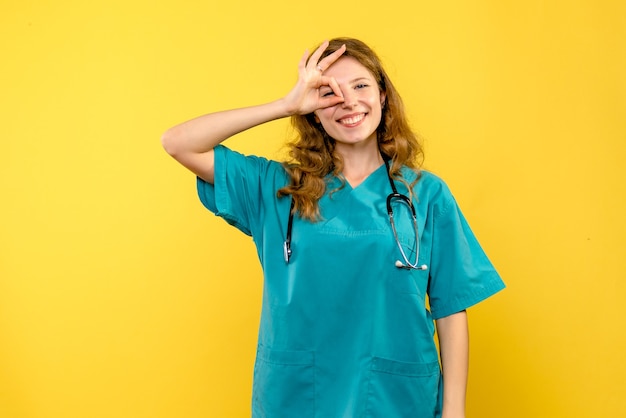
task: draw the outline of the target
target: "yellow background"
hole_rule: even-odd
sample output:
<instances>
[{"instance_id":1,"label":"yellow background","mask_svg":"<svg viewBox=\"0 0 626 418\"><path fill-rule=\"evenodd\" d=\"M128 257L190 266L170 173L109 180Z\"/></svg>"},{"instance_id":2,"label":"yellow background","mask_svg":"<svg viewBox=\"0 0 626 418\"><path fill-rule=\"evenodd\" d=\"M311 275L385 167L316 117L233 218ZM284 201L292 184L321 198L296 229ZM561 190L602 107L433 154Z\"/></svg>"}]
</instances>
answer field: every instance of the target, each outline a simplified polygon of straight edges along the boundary
<instances>
[{"instance_id":1,"label":"yellow background","mask_svg":"<svg viewBox=\"0 0 626 418\"><path fill-rule=\"evenodd\" d=\"M506 281L507 290L470 311L472 360L468 393L468 418L626 417L625 307L626 210L626 6L622 0L534 0L305 2L288 0L170 1L71 0L41 1L3 0L0 11L0 418L175 418L248 416L262 280L251 240L204 210L196 198L194 178L162 152L159 135L169 126L203 113L273 100L286 93L295 80L296 65L304 49L332 36L360 37L378 51L405 100L414 126L425 138L426 166L447 180L481 242ZM289 132L286 121L276 121L230 140L228 145L243 152L277 157Z\"/></svg>"}]
</instances>

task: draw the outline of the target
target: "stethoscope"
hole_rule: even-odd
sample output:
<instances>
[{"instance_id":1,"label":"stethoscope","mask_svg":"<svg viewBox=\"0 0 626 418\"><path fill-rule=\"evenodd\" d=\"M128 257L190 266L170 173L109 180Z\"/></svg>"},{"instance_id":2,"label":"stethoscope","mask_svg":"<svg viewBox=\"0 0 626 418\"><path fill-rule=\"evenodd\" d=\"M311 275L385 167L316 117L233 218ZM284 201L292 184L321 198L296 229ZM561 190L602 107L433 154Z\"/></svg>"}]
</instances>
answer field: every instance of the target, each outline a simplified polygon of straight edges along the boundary
<instances>
[{"instance_id":1,"label":"stethoscope","mask_svg":"<svg viewBox=\"0 0 626 418\"><path fill-rule=\"evenodd\" d=\"M394 236L396 242L403 260L396 260L395 267L406 269L425 270L428 268L426 264L418 265L419 253L419 236L416 213L414 206L410 198L398 192L395 183L390 174L389 169L389 164L388 159L385 159L386 171L390 185L392 189L392 193L387 196L386 201L386 206L388 215ZM400 242L395 225L392 204L394 200L402 203L408 206L410 210L415 236L416 248L415 261L411 264ZM293 211L294 203L292 198L289 215L286 238L283 244L284 256L285 262L289 263L292 252L291 246L292 228L294 215Z\"/></svg>"}]
</instances>

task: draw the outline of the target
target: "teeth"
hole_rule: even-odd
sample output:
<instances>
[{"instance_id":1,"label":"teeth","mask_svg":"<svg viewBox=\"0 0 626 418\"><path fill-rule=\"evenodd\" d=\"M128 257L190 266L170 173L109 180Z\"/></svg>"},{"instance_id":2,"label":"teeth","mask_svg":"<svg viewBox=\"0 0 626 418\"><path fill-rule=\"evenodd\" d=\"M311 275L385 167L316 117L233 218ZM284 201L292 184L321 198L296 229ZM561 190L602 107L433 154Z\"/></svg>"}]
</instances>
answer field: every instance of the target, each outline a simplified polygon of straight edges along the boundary
<instances>
[{"instance_id":1,"label":"teeth","mask_svg":"<svg viewBox=\"0 0 626 418\"><path fill-rule=\"evenodd\" d=\"M355 124L359 122L363 119L365 115L364 114L360 114L357 116L341 119L339 122L342 124L346 125L350 125Z\"/></svg>"}]
</instances>

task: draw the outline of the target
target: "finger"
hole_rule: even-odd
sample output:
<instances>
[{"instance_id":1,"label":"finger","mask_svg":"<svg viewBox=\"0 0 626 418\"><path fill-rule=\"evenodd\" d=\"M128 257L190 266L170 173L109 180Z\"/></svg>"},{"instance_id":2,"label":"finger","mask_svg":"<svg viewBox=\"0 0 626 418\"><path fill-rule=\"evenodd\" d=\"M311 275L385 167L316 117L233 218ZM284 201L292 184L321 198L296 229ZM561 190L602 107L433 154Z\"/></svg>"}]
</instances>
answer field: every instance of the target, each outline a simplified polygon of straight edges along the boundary
<instances>
[{"instance_id":1,"label":"finger","mask_svg":"<svg viewBox=\"0 0 626 418\"><path fill-rule=\"evenodd\" d=\"M323 69L322 71L327 69L335 62L345 53L346 49L346 45L344 44L338 49L317 63L317 66Z\"/></svg>"},{"instance_id":2,"label":"finger","mask_svg":"<svg viewBox=\"0 0 626 418\"><path fill-rule=\"evenodd\" d=\"M304 54L301 58L298 64L298 71L303 70L306 68L306 64L308 59L309 51L307 50L309 49L305 50Z\"/></svg>"},{"instance_id":3,"label":"finger","mask_svg":"<svg viewBox=\"0 0 626 418\"><path fill-rule=\"evenodd\" d=\"M307 64L308 69L311 70L315 69L321 56L326 49L328 47L329 43L328 41L324 41L316 50L310 57Z\"/></svg>"},{"instance_id":4,"label":"finger","mask_svg":"<svg viewBox=\"0 0 626 418\"><path fill-rule=\"evenodd\" d=\"M334 94L329 96L321 97L319 101L320 108L325 108L337 105L345 101L343 94L338 84L338 83L334 77L328 77L322 76L321 81L323 85L326 85L331 88Z\"/></svg>"},{"instance_id":5,"label":"finger","mask_svg":"<svg viewBox=\"0 0 626 418\"><path fill-rule=\"evenodd\" d=\"M338 97L342 99L341 101L343 101L343 94L338 84L338 83L334 77L322 77L322 83L329 86L331 88L335 95L335 97Z\"/></svg>"}]
</instances>

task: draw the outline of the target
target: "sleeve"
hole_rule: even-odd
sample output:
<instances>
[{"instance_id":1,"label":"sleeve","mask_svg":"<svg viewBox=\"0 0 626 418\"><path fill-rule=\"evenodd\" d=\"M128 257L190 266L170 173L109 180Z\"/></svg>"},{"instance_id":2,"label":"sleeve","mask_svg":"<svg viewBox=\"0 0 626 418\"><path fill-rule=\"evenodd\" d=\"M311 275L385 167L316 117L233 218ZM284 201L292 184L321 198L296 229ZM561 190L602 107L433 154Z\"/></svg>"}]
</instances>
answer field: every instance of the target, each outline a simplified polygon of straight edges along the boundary
<instances>
[{"instance_id":1,"label":"sleeve","mask_svg":"<svg viewBox=\"0 0 626 418\"><path fill-rule=\"evenodd\" d=\"M245 156L221 145L215 148L215 172L213 185L197 177L197 189L200 200L207 209L248 235L252 235L257 226L263 222L264 207L262 203L266 198L275 199L276 192L273 184L267 184L268 173L272 171L273 162L260 157L250 156Z\"/></svg>"},{"instance_id":2,"label":"sleeve","mask_svg":"<svg viewBox=\"0 0 626 418\"><path fill-rule=\"evenodd\" d=\"M464 310L478 303L503 289L505 286L499 275L478 242L456 202L449 190L444 186L442 200L434 211L433 242L428 290L431 312L434 319L438 319Z\"/></svg>"}]
</instances>

